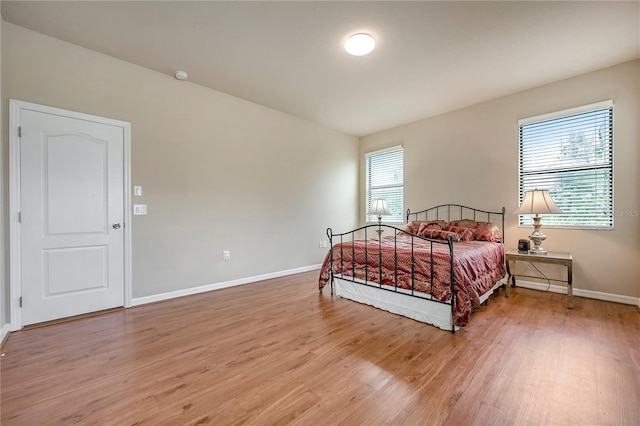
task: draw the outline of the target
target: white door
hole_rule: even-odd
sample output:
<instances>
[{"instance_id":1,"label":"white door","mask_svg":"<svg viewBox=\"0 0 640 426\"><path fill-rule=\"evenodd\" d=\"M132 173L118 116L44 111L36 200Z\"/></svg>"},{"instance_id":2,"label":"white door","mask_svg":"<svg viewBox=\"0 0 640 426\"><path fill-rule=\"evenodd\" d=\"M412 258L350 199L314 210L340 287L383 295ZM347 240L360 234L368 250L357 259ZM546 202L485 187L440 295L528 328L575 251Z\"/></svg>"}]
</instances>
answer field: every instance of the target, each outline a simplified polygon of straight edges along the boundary
<instances>
[{"instance_id":1,"label":"white door","mask_svg":"<svg viewBox=\"0 0 640 426\"><path fill-rule=\"evenodd\" d=\"M120 306L124 306L124 159L124 132L122 127L75 118L23 109L20 113L20 183L22 324L27 325Z\"/></svg>"}]
</instances>

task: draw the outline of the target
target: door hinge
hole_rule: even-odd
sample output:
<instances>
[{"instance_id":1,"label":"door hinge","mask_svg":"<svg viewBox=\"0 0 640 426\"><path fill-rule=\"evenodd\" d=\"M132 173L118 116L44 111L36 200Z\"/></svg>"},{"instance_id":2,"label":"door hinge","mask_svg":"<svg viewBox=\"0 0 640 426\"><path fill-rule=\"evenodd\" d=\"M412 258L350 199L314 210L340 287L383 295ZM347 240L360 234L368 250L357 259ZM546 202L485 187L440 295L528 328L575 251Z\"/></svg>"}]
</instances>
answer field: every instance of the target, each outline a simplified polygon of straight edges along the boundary
<instances>
[{"instance_id":1,"label":"door hinge","mask_svg":"<svg viewBox=\"0 0 640 426\"><path fill-rule=\"evenodd\" d=\"M19 125L18 130L18 137L22 137L21 125L20 127Z\"/></svg>"},{"instance_id":2,"label":"door hinge","mask_svg":"<svg viewBox=\"0 0 640 426\"><path fill-rule=\"evenodd\" d=\"M22 307L23 305L23 300L22 295L19 299L19 307Z\"/></svg>"},{"instance_id":3,"label":"door hinge","mask_svg":"<svg viewBox=\"0 0 640 426\"><path fill-rule=\"evenodd\" d=\"M22 223L22 213L20 212L18 212L18 222L21 223Z\"/></svg>"}]
</instances>

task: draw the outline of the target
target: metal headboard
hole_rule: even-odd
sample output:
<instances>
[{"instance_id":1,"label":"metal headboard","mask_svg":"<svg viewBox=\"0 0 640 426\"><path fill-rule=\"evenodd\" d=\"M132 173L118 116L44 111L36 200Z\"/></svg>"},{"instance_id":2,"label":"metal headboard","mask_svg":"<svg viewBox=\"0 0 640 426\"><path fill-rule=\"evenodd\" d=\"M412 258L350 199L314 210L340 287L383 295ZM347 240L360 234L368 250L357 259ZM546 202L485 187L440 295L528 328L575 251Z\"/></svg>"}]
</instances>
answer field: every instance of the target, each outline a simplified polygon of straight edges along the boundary
<instances>
[{"instance_id":1,"label":"metal headboard","mask_svg":"<svg viewBox=\"0 0 640 426\"><path fill-rule=\"evenodd\" d=\"M503 244L505 239L505 206L499 212L482 210L457 204L444 204L413 213L407 208L406 218L407 222L411 220L445 220L449 222L453 220L469 219L477 221L483 221L495 223L499 226L503 237ZM496 223L496 218L500 221Z\"/></svg>"}]
</instances>

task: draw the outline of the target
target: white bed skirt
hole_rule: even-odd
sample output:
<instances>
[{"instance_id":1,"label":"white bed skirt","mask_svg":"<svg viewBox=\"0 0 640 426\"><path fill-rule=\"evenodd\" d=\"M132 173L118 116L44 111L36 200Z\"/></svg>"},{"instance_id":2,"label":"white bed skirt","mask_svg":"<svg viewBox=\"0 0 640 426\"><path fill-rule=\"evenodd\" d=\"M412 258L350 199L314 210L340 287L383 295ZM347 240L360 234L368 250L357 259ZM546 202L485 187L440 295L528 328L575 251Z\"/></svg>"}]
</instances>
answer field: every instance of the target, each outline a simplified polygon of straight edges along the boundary
<instances>
[{"instance_id":1,"label":"white bed skirt","mask_svg":"<svg viewBox=\"0 0 640 426\"><path fill-rule=\"evenodd\" d=\"M410 297L403 293L410 293L409 291L401 289L390 291L375 287L341 279L336 276L334 282L335 294L344 298L372 306L396 314L400 315L450 331L452 330L452 319L451 306L430 300L417 297ZM484 303L493 292L505 282L499 280L492 289L480 296L480 302ZM460 329L456 325L455 330ZM392 289L393 287L382 286Z\"/></svg>"},{"instance_id":2,"label":"white bed skirt","mask_svg":"<svg viewBox=\"0 0 640 426\"><path fill-rule=\"evenodd\" d=\"M444 330L452 331L452 323L451 306L426 299L408 296L402 293L400 288L398 292L389 291L382 289L348 281L335 277L334 284L335 294L344 298L375 307L392 313L401 315L421 322L433 325ZM454 329L458 330L459 326Z\"/></svg>"}]
</instances>

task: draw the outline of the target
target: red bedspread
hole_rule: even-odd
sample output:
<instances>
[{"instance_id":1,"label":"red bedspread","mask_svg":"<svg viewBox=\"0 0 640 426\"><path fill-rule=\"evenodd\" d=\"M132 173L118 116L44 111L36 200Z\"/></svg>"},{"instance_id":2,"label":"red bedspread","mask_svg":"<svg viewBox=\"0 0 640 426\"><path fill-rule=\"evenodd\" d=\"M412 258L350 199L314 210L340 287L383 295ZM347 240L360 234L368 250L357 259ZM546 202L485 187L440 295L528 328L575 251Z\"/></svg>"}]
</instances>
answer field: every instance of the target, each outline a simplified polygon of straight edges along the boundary
<instances>
[{"instance_id":1,"label":"red bedspread","mask_svg":"<svg viewBox=\"0 0 640 426\"><path fill-rule=\"evenodd\" d=\"M392 286L396 285L394 250L397 251L397 284L399 288L412 290L411 269L411 237L407 235L385 236L380 240L359 240L334 245L325 258L320 274L319 289L323 288L330 278L329 270L331 266L330 257L333 252L333 271L335 275L354 276L353 254L355 253L355 278ZM503 246L499 243L480 241L466 241L454 243L454 278L456 285L456 300L454 314L454 324L462 327L468 323L471 312L480 306L480 296L489 290L505 273ZM414 273L413 287L415 291L427 294L441 301L449 301L451 297L449 248L447 244L433 243L433 287L431 283L431 242L414 237L413 241ZM380 276L380 266L382 262L382 280Z\"/></svg>"}]
</instances>

